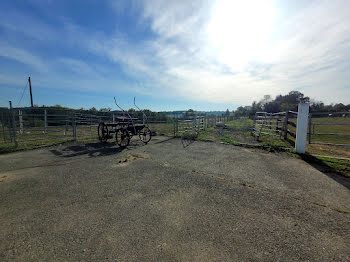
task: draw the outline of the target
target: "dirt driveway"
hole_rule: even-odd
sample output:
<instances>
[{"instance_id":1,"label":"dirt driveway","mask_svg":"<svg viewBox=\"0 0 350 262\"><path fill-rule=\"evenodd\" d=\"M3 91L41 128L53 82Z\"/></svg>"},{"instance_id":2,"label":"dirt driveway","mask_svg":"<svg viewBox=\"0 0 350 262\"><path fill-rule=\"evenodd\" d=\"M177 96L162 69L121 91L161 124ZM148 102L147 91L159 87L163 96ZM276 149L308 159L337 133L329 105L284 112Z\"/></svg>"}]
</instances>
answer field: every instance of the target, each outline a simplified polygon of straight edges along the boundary
<instances>
[{"instance_id":1,"label":"dirt driveway","mask_svg":"<svg viewBox=\"0 0 350 262\"><path fill-rule=\"evenodd\" d=\"M0 155L0 261L215 261L350 261L350 194L348 182L321 172L302 161L288 156L215 143L198 142L183 144L180 139L168 139L157 136L151 144L144 146L134 142L124 151L110 144L103 147L99 144L61 146L4 155Z\"/></svg>"}]
</instances>

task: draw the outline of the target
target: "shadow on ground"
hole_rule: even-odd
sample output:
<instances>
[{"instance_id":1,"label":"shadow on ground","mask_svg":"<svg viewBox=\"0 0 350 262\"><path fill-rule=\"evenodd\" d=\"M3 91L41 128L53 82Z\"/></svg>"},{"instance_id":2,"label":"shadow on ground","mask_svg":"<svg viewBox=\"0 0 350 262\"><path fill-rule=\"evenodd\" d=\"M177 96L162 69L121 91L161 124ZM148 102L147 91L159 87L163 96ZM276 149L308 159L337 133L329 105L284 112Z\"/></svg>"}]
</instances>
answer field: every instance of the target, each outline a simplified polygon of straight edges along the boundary
<instances>
[{"instance_id":1,"label":"shadow on ground","mask_svg":"<svg viewBox=\"0 0 350 262\"><path fill-rule=\"evenodd\" d=\"M194 143L195 140L193 139L186 138L182 138L181 141L184 149L185 148L189 146L193 143Z\"/></svg>"},{"instance_id":2,"label":"shadow on ground","mask_svg":"<svg viewBox=\"0 0 350 262\"><path fill-rule=\"evenodd\" d=\"M123 151L127 150L131 150L147 145L137 139L131 139L130 143L127 147L123 148L118 146L115 142L108 142L102 143L98 141L90 143L83 144L79 144L67 146L61 149L56 148L49 151L56 156L66 158L70 158L79 156L86 155L90 157L99 157L112 155L117 154ZM154 144L166 142L174 138L172 138L161 140L165 138L160 138L156 137L158 138L153 138L151 143L156 143Z\"/></svg>"},{"instance_id":3,"label":"shadow on ground","mask_svg":"<svg viewBox=\"0 0 350 262\"><path fill-rule=\"evenodd\" d=\"M121 152L126 148L116 147L115 143L104 143L96 142L94 143L89 143L81 145L74 145L68 146L61 150L53 149L49 151L56 156L60 156L66 158L70 158L78 156L87 155L90 157L98 157L111 155L116 154Z\"/></svg>"},{"instance_id":4,"label":"shadow on ground","mask_svg":"<svg viewBox=\"0 0 350 262\"><path fill-rule=\"evenodd\" d=\"M305 155L300 155L301 159L303 160L313 167L321 172L330 178L341 184L343 186L350 190L350 178L345 176L336 169L330 166L325 164L322 160L319 159L314 156L307 154L303 154Z\"/></svg>"}]
</instances>

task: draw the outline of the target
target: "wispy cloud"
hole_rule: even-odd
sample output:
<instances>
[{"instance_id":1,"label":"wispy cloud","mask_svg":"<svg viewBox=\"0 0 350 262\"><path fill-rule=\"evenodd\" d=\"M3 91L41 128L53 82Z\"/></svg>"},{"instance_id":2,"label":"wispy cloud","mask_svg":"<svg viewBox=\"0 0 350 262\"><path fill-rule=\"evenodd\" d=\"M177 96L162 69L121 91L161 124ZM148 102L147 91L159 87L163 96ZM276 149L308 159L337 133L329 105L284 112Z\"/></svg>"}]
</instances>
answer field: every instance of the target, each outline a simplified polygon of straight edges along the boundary
<instances>
[{"instance_id":1,"label":"wispy cloud","mask_svg":"<svg viewBox=\"0 0 350 262\"><path fill-rule=\"evenodd\" d=\"M350 10L349 1L317 1L290 17L284 17L281 25L275 25L275 31L270 37L270 44L259 57L255 57L246 61L246 65L239 70L230 70L219 60L204 33L208 17L209 6L196 3L192 6L188 6L188 1L176 1L175 6L164 7L164 2L160 1L145 2L144 16L152 21L151 27L158 34L158 38L153 44L153 48L157 50L155 54L162 67L158 69L165 73L170 81L167 86L178 90L178 94L185 96L189 94L195 99L211 102L233 103L249 103L267 93L274 95L294 89L303 91L310 95L327 102L341 101L349 103L350 91L344 88L349 85L349 78L344 75L350 68L350 20L346 10ZM342 96L329 96L334 90L342 90ZM229 30L226 34L235 34ZM254 75L251 69L254 64ZM198 10L196 6L203 7ZM233 44L232 49L236 48ZM322 92L316 91L322 89Z\"/></svg>"},{"instance_id":2,"label":"wispy cloud","mask_svg":"<svg viewBox=\"0 0 350 262\"><path fill-rule=\"evenodd\" d=\"M31 67L34 67L35 70L40 70L38 71L47 72L47 68L41 58L38 57L34 55L27 51L20 48L16 48L5 44L0 43L0 56L17 61L23 64L27 65Z\"/></svg>"},{"instance_id":3,"label":"wispy cloud","mask_svg":"<svg viewBox=\"0 0 350 262\"><path fill-rule=\"evenodd\" d=\"M220 103L229 105L248 104L254 100L258 100L265 94L275 95L293 90L299 90L314 98L328 102L337 102L350 103L349 75L350 63L350 16L346 13L350 8L349 1L320 1L306 2L293 11L271 19L266 35L246 36L255 26L259 29L259 20L250 21L242 16L242 24L237 20L231 20L229 6L238 8L241 2L229 1L219 1L227 4L228 11L223 14L228 19L227 24L219 24L221 42L228 36L228 43L217 43L217 39L213 39L212 24L214 18L218 16L218 2L199 0L189 2L184 0L172 1L108 1L118 18L126 13L132 16L138 30L149 32L137 38L131 37L127 29L116 26L114 32L96 31L83 25L79 25L69 18L59 17L53 25L32 17L15 14L18 19L0 19L2 28L10 35L19 32L29 38L36 34L36 46L54 43L60 48L54 49L49 60L36 49L14 46L12 38L0 45L0 56L31 66L37 71L46 72L42 79L44 86L53 78L63 82L62 86L68 88L99 90L102 84L116 91L121 90L120 83L130 91L151 96L183 99L208 103ZM263 4L271 7L260 11L268 12L264 16L278 14L280 10L274 1L268 1ZM248 12L260 1L245 1L244 12ZM60 47L69 49L69 57ZM239 16L239 11L233 9L235 16ZM79 56L71 51L78 50Z\"/></svg>"}]
</instances>

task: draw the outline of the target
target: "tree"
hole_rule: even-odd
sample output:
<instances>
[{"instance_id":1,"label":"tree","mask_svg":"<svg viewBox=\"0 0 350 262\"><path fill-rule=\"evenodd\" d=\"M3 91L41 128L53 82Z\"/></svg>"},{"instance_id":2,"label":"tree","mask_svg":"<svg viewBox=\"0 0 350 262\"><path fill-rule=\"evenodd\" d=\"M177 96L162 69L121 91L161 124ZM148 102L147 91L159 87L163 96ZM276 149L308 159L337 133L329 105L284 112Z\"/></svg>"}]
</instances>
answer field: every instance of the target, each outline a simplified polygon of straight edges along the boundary
<instances>
[{"instance_id":1,"label":"tree","mask_svg":"<svg viewBox=\"0 0 350 262\"><path fill-rule=\"evenodd\" d=\"M100 108L99 112L100 111L101 112L107 112L111 111L111 108L109 107L105 108Z\"/></svg>"},{"instance_id":2,"label":"tree","mask_svg":"<svg viewBox=\"0 0 350 262\"><path fill-rule=\"evenodd\" d=\"M264 95L264 97L260 102L260 104L264 105L272 101L271 95Z\"/></svg>"},{"instance_id":3,"label":"tree","mask_svg":"<svg viewBox=\"0 0 350 262\"><path fill-rule=\"evenodd\" d=\"M237 108L234 112L234 117L237 118L241 117L245 117L249 116L252 107L251 106L247 106L243 107L241 106Z\"/></svg>"},{"instance_id":4,"label":"tree","mask_svg":"<svg viewBox=\"0 0 350 262\"><path fill-rule=\"evenodd\" d=\"M270 102L264 105L264 110L269 113L273 113L280 112L281 110L281 106L280 104L273 101L271 102Z\"/></svg>"},{"instance_id":5,"label":"tree","mask_svg":"<svg viewBox=\"0 0 350 262\"><path fill-rule=\"evenodd\" d=\"M185 118L188 118L194 116L194 110L192 109L190 109L186 111L185 114Z\"/></svg>"}]
</instances>

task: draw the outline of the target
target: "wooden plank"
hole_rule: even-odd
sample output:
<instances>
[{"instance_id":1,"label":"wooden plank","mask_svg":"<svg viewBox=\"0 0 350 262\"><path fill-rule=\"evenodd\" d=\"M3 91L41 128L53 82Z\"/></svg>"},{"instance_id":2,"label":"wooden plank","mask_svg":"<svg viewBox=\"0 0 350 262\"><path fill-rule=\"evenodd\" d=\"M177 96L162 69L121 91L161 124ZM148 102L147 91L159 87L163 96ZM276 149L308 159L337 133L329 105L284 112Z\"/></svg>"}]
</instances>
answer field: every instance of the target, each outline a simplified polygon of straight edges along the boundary
<instances>
[{"instance_id":1,"label":"wooden plank","mask_svg":"<svg viewBox=\"0 0 350 262\"><path fill-rule=\"evenodd\" d=\"M350 123L311 123L314 125L350 125Z\"/></svg>"},{"instance_id":2,"label":"wooden plank","mask_svg":"<svg viewBox=\"0 0 350 262\"><path fill-rule=\"evenodd\" d=\"M296 127L296 123L289 121L287 121L287 124L292 126L295 127Z\"/></svg>"},{"instance_id":3,"label":"wooden plank","mask_svg":"<svg viewBox=\"0 0 350 262\"><path fill-rule=\"evenodd\" d=\"M349 115L350 113L350 112L346 112L347 111L343 112L317 112L313 113L312 112L313 116L322 115L327 115L338 114L336 115L340 114L338 115L342 114Z\"/></svg>"},{"instance_id":4,"label":"wooden plank","mask_svg":"<svg viewBox=\"0 0 350 262\"><path fill-rule=\"evenodd\" d=\"M287 133L293 137L296 138L296 134L289 130L287 130Z\"/></svg>"},{"instance_id":5,"label":"wooden plank","mask_svg":"<svg viewBox=\"0 0 350 262\"><path fill-rule=\"evenodd\" d=\"M285 140L294 147L295 146L295 142L292 140L288 138Z\"/></svg>"},{"instance_id":6,"label":"wooden plank","mask_svg":"<svg viewBox=\"0 0 350 262\"><path fill-rule=\"evenodd\" d=\"M284 132L284 138L286 141L287 137L287 130L288 130L287 126L289 114L290 113L286 112L286 116L285 116L283 128Z\"/></svg>"},{"instance_id":7,"label":"wooden plank","mask_svg":"<svg viewBox=\"0 0 350 262\"><path fill-rule=\"evenodd\" d=\"M311 144L327 145L342 146L350 146L350 144L335 144L331 143L317 142L312 142Z\"/></svg>"},{"instance_id":8,"label":"wooden plank","mask_svg":"<svg viewBox=\"0 0 350 262\"><path fill-rule=\"evenodd\" d=\"M314 135L337 135L346 136L350 136L350 133L314 133Z\"/></svg>"}]
</instances>

